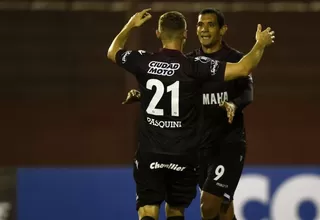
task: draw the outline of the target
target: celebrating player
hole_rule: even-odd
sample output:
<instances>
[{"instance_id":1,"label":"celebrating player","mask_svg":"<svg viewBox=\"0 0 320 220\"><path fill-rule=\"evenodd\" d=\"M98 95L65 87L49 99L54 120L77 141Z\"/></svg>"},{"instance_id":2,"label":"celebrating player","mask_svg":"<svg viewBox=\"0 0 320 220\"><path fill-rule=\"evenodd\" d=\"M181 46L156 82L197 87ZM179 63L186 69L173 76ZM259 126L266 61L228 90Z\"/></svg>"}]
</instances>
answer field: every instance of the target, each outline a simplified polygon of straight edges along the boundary
<instances>
[{"instance_id":1,"label":"celebrating player","mask_svg":"<svg viewBox=\"0 0 320 220\"><path fill-rule=\"evenodd\" d=\"M158 38L162 41L163 47L159 52L151 53L141 50L134 51L124 49L125 44L132 29L138 27L151 18L150 9L146 9L134 15L115 38L108 50L108 58L134 75L138 81L141 98L139 134L139 146L135 156L134 177L136 182L138 215L140 220L153 220L158 218L159 207L162 202L166 201L166 212L168 220L184 220L184 209L189 206L196 194L199 139L201 130L197 129L201 119L199 112L202 104L198 97L202 84L207 81L221 82L225 80L232 80L236 78L248 76L257 65L262 57L265 47L272 44L274 37L270 27L263 31L259 24L256 34L256 42L251 51L237 63L225 63L202 56L191 58L182 55L183 46L186 40L187 26L184 16L178 12L167 12L160 17L156 34Z\"/></svg>"}]
</instances>

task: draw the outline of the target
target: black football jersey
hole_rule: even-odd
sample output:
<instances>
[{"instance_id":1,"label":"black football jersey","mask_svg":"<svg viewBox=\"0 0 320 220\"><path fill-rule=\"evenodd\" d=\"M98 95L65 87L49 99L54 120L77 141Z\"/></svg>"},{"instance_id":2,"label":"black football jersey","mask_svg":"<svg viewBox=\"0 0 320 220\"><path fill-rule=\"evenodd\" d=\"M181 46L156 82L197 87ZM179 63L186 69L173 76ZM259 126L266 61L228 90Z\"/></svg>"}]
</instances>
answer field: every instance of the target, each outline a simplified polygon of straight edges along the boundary
<instances>
[{"instance_id":1,"label":"black football jersey","mask_svg":"<svg viewBox=\"0 0 320 220\"><path fill-rule=\"evenodd\" d=\"M229 81L220 82L210 81L203 84L201 97L203 106L203 112L204 120L202 136L202 146L209 147L214 143L223 141L226 142L245 142L246 138L245 133L243 113L242 111L244 107L252 101L253 97L253 83L251 75L248 76ZM186 55L191 57L204 56L217 60L234 63L240 61L243 56L242 53L230 47L225 42L219 51L209 54L204 53L201 47ZM225 101L232 101L237 107L234 119L232 124L228 123L227 113L225 109L218 106Z\"/></svg>"},{"instance_id":2,"label":"black football jersey","mask_svg":"<svg viewBox=\"0 0 320 220\"><path fill-rule=\"evenodd\" d=\"M116 56L116 61L118 65L122 67L135 76L139 84L139 90L141 91L139 129L139 145L140 151L173 155L186 155L194 154L198 150L200 137L199 122L201 119L199 112L202 105L199 98L200 94L200 89L203 83L209 80L219 82L224 81L224 76L226 63L200 56L192 57L188 57L176 50L163 49L155 53L149 53L142 50L135 51L119 50Z\"/></svg>"}]
</instances>

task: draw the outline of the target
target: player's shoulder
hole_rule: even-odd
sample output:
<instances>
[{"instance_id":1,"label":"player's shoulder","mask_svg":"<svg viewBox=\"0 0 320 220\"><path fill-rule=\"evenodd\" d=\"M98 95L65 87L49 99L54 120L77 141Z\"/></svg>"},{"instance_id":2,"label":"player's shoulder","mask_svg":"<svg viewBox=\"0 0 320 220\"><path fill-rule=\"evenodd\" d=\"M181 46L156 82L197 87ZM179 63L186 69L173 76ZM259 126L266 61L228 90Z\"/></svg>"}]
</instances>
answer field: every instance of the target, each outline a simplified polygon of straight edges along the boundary
<instances>
[{"instance_id":1,"label":"player's shoulder","mask_svg":"<svg viewBox=\"0 0 320 220\"><path fill-rule=\"evenodd\" d=\"M228 49L228 56L227 60L230 62L237 62L241 60L244 55L244 53L226 44L225 44ZM242 77L234 80L237 80L235 81L250 80L248 81L253 82L253 79L251 73L250 75L246 77Z\"/></svg>"},{"instance_id":2,"label":"player's shoulder","mask_svg":"<svg viewBox=\"0 0 320 220\"><path fill-rule=\"evenodd\" d=\"M226 49L227 53L227 60L230 62L238 62L244 55L244 53L227 44L226 42L223 42L223 47L225 51Z\"/></svg>"},{"instance_id":3,"label":"player's shoulder","mask_svg":"<svg viewBox=\"0 0 320 220\"><path fill-rule=\"evenodd\" d=\"M193 62L207 63L211 61L213 59L207 56L204 56L204 55L199 47L198 49L196 49L190 52L185 54L186 57L190 60L195 61Z\"/></svg>"},{"instance_id":4,"label":"player's shoulder","mask_svg":"<svg viewBox=\"0 0 320 220\"><path fill-rule=\"evenodd\" d=\"M133 56L131 55L146 56L153 54L149 52L144 50L130 50L122 49L118 51L122 57L131 56L129 55Z\"/></svg>"},{"instance_id":5,"label":"player's shoulder","mask_svg":"<svg viewBox=\"0 0 320 220\"><path fill-rule=\"evenodd\" d=\"M149 56L154 54L154 53L146 51L147 50L143 50L139 49L140 50L134 50L130 51L133 52L137 54L137 55L144 56Z\"/></svg>"},{"instance_id":6,"label":"player's shoulder","mask_svg":"<svg viewBox=\"0 0 320 220\"><path fill-rule=\"evenodd\" d=\"M230 48L230 55L236 57L237 57L241 59L244 55L244 53L234 48Z\"/></svg>"},{"instance_id":7,"label":"player's shoulder","mask_svg":"<svg viewBox=\"0 0 320 220\"><path fill-rule=\"evenodd\" d=\"M118 51L117 54L118 59L120 59L123 64L127 62L129 60L138 62L143 60L147 57L148 57L153 53L148 52L144 50L132 50L122 49Z\"/></svg>"},{"instance_id":8,"label":"player's shoulder","mask_svg":"<svg viewBox=\"0 0 320 220\"><path fill-rule=\"evenodd\" d=\"M217 61L215 60L214 60L209 57L201 55L193 57L190 57L191 60L192 58L194 62L199 62L204 64L207 63Z\"/></svg>"},{"instance_id":9,"label":"player's shoulder","mask_svg":"<svg viewBox=\"0 0 320 220\"><path fill-rule=\"evenodd\" d=\"M192 51L185 54L185 56L189 58L193 58L201 55L201 52L199 48L197 49L196 49Z\"/></svg>"}]
</instances>

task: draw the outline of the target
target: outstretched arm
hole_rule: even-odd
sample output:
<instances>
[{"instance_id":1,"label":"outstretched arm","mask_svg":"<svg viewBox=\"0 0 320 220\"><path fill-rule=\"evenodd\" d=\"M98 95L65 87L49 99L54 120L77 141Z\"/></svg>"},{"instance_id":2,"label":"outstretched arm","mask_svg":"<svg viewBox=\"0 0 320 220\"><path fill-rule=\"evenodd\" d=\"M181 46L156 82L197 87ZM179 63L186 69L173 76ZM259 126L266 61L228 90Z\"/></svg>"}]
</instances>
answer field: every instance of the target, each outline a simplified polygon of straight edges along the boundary
<instances>
[{"instance_id":1,"label":"outstretched arm","mask_svg":"<svg viewBox=\"0 0 320 220\"><path fill-rule=\"evenodd\" d=\"M131 32L133 28L141 26L144 23L152 17L150 13L148 12L152 9L146 9L140 12L139 12L132 16L128 22L123 28L117 36L115 37L108 50L107 57L112 61L116 63L116 55L119 50L123 49Z\"/></svg>"},{"instance_id":2,"label":"outstretched arm","mask_svg":"<svg viewBox=\"0 0 320 220\"><path fill-rule=\"evenodd\" d=\"M251 51L244 56L238 63L227 63L225 73L225 80L232 80L236 78L241 77L248 76L256 66L257 66L261 59L263 55L265 47L273 43L274 43L274 37L275 39L274 32L269 27L263 31L261 31L262 28L260 24L259 24L257 28L256 37L256 42Z\"/></svg>"}]
</instances>

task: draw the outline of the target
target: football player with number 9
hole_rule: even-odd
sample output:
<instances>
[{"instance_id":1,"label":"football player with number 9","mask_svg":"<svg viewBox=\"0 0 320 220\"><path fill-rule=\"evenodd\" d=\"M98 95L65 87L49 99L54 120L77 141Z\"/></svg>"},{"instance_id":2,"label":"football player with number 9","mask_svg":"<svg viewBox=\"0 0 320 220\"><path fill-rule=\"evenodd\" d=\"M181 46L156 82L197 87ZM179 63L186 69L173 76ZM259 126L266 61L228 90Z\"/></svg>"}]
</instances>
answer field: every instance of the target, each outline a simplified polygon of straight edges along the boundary
<instances>
[{"instance_id":1,"label":"football player with number 9","mask_svg":"<svg viewBox=\"0 0 320 220\"><path fill-rule=\"evenodd\" d=\"M257 40L251 51L238 63L227 63L207 58L189 58L183 55L182 50L187 36L187 24L183 15L175 11L165 13L159 19L156 35L162 42L163 47L159 52L153 53L139 50L133 51L124 49L125 44L132 29L138 27L151 18L150 9L146 9L134 15L115 38L110 46L107 54L108 58L134 75L138 81L141 94L140 116L138 144L138 149L135 156L134 171L134 178L136 183L138 216L140 220L154 220L158 218L160 204L164 201L166 202L166 215L168 220L184 220L184 209L189 206L196 195L199 138L200 138L198 126L201 119L199 112L202 105L198 97L202 83L210 80L220 82L246 76L257 66L261 59L265 48L273 42L273 35L268 28L262 32L261 25L258 25ZM221 175L222 169L215 172Z\"/></svg>"}]
</instances>

